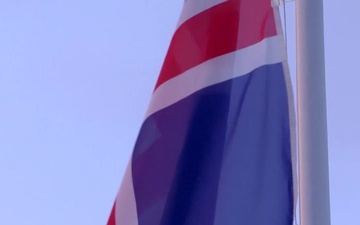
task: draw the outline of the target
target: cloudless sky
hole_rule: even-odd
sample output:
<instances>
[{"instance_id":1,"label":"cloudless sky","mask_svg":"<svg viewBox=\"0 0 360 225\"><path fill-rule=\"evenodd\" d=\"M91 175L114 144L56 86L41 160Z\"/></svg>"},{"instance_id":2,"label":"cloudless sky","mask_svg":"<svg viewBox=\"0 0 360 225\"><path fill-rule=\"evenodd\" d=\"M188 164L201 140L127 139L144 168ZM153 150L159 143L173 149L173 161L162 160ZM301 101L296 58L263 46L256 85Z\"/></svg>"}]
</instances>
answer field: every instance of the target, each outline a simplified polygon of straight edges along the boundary
<instances>
[{"instance_id":1,"label":"cloudless sky","mask_svg":"<svg viewBox=\"0 0 360 225\"><path fill-rule=\"evenodd\" d=\"M130 0L105 0L101 1L89 0L0 0L0 225L66 225L71 224L94 225L105 225L139 129L182 6L182 0ZM360 225L360 70L359 63L360 17L358 0L343 1L324 1L328 120L332 225ZM287 24L289 59L292 76L295 82L295 44L294 1L287 4Z\"/></svg>"}]
</instances>

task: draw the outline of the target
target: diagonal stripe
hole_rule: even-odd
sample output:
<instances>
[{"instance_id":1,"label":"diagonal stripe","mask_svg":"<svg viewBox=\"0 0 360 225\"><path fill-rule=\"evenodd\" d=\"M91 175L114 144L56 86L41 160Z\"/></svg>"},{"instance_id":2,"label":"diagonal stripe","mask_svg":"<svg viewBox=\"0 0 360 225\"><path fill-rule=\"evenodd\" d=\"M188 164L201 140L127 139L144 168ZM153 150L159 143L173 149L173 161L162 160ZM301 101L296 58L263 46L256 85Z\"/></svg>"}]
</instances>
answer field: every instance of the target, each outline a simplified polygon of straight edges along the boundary
<instances>
[{"instance_id":1,"label":"diagonal stripe","mask_svg":"<svg viewBox=\"0 0 360 225\"><path fill-rule=\"evenodd\" d=\"M115 220L116 214L116 210L115 212L116 208L116 201L115 201L111 211L107 225L116 225L116 218Z\"/></svg>"},{"instance_id":2,"label":"diagonal stripe","mask_svg":"<svg viewBox=\"0 0 360 225\"><path fill-rule=\"evenodd\" d=\"M227 54L218 57L203 63L166 82L154 91L148 110L146 114L146 118L157 111L162 109L190 95L191 94L204 88L227 80L233 78L241 76L246 74L261 66L271 64L282 62L285 58L285 53L281 51L282 47L282 36L274 36L276 37L267 38L256 44L246 48Z\"/></svg>"},{"instance_id":3,"label":"diagonal stripe","mask_svg":"<svg viewBox=\"0 0 360 225\"><path fill-rule=\"evenodd\" d=\"M168 80L173 78L189 69L202 63L208 60L239 49L247 47L260 41L267 37L276 36L276 29L273 10L269 1L259 0L230 0L213 7L193 17L181 25L174 35L171 43L155 89Z\"/></svg>"},{"instance_id":4,"label":"diagonal stripe","mask_svg":"<svg viewBox=\"0 0 360 225\"><path fill-rule=\"evenodd\" d=\"M115 209L116 215L116 224L113 225L138 225L138 221L137 214L135 197L133 185L132 173L132 169L131 159L126 170L120 190L116 198L116 205Z\"/></svg>"},{"instance_id":5,"label":"diagonal stripe","mask_svg":"<svg viewBox=\"0 0 360 225\"><path fill-rule=\"evenodd\" d=\"M226 0L207 0L203 1L195 0L185 0L185 1L182 12L181 13L178 24L178 28L180 26L186 21L196 15L216 5L228 1Z\"/></svg>"}]
</instances>

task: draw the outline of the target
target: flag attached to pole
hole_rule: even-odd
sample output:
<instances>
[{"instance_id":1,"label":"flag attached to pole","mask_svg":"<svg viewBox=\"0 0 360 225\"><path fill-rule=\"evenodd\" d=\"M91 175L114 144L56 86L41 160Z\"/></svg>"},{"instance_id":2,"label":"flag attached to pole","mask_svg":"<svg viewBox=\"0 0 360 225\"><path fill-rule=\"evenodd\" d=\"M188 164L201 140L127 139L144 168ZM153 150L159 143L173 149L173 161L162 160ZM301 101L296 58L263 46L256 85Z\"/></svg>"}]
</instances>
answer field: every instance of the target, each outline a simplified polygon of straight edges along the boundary
<instances>
[{"instance_id":1,"label":"flag attached to pole","mask_svg":"<svg viewBox=\"0 0 360 225\"><path fill-rule=\"evenodd\" d=\"M172 40L131 158L107 225L263 225L268 224L291 225L293 220L294 200L292 139L291 92L285 63L286 57L278 10L272 7L270 0L186 0L177 28Z\"/></svg>"}]
</instances>

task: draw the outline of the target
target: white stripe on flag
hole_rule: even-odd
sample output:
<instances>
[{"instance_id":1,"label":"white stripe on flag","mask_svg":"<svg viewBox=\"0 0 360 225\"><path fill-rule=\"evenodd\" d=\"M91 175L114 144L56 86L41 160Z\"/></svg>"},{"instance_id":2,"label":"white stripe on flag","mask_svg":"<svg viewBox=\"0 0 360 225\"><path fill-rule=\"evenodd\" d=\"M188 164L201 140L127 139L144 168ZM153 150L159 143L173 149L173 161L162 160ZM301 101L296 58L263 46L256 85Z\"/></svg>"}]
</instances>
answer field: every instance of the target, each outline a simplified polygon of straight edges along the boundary
<instances>
[{"instance_id":1,"label":"white stripe on flag","mask_svg":"<svg viewBox=\"0 0 360 225\"><path fill-rule=\"evenodd\" d=\"M134 190L133 186L132 173L132 161L130 158L123 180L118 194L116 198L116 211L115 217L116 225L138 225L138 221L136 205Z\"/></svg>"},{"instance_id":2,"label":"white stripe on flag","mask_svg":"<svg viewBox=\"0 0 360 225\"><path fill-rule=\"evenodd\" d=\"M183 9L180 16L178 24L178 27L186 21L192 17L216 5L228 1L226 0L186 0L184 4Z\"/></svg>"},{"instance_id":3,"label":"white stripe on flag","mask_svg":"<svg viewBox=\"0 0 360 225\"><path fill-rule=\"evenodd\" d=\"M173 104L178 101L204 88L227 80L245 75L259 67L272 64L283 62L286 57L282 44L283 37L279 35L273 37L267 38L256 44L243 49L232 52L207 61L197 66L192 68L164 83L156 89L152 96L150 104L147 112L145 118L162 109Z\"/></svg>"}]
</instances>

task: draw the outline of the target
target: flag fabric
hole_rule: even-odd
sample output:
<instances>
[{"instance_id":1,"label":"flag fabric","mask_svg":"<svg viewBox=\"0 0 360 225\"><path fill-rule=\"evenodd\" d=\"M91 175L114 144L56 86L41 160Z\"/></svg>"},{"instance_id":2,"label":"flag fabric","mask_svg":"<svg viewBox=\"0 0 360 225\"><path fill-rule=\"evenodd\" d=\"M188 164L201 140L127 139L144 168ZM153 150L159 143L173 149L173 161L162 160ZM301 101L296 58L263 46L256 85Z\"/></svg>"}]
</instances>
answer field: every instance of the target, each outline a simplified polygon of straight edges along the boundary
<instances>
[{"instance_id":1,"label":"flag fabric","mask_svg":"<svg viewBox=\"0 0 360 225\"><path fill-rule=\"evenodd\" d=\"M278 9L272 6L270 0L186 0L175 32L153 93L152 98L107 225L291 225L293 221L294 207L294 199L292 138L292 96L286 66L286 56Z\"/></svg>"}]
</instances>

